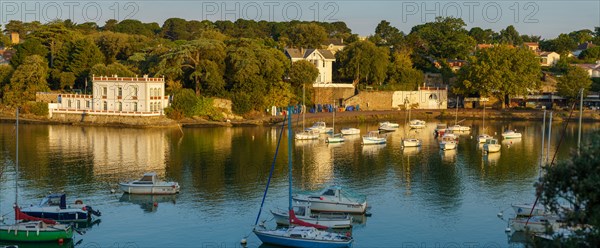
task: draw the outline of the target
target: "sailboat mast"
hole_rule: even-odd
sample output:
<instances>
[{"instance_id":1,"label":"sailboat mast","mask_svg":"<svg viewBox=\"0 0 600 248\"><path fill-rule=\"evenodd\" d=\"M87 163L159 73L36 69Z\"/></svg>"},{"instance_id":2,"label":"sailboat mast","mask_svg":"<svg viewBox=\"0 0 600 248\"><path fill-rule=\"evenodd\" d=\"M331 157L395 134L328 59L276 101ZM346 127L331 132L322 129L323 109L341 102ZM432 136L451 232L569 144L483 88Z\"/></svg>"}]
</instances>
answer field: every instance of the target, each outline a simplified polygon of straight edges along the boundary
<instances>
[{"instance_id":1,"label":"sailboat mast","mask_svg":"<svg viewBox=\"0 0 600 248\"><path fill-rule=\"evenodd\" d=\"M580 98L579 121L578 134L577 147L577 151L579 155L581 143L581 128L582 124L583 106L583 94L584 88L581 88L580 93Z\"/></svg>"},{"instance_id":2,"label":"sailboat mast","mask_svg":"<svg viewBox=\"0 0 600 248\"><path fill-rule=\"evenodd\" d=\"M16 159L15 172L16 170L15 177L15 205L18 206L18 185L19 165L19 109L17 106L16 113Z\"/></svg>"},{"instance_id":3,"label":"sailboat mast","mask_svg":"<svg viewBox=\"0 0 600 248\"><path fill-rule=\"evenodd\" d=\"M544 151L545 133L546 114L546 110L544 109L543 119L542 130L542 134L541 151L541 155L539 169L539 177L541 178L542 169L544 158Z\"/></svg>"},{"instance_id":4,"label":"sailboat mast","mask_svg":"<svg viewBox=\"0 0 600 248\"><path fill-rule=\"evenodd\" d=\"M456 102L456 108L455 121L455 125L459 124L458 123L457 120L458 108L458 104L459 98L457 95Z\"/></svg>"},{"instance_id":5,"label":"sailboat mast","mask_svg":"<svg viewBox=\"0 0 600 248\"><path fill-rule=\"evenodd\" d=\"M549 125L548 130L548 141L547 146L546 159L546 163L547 165L550 161L549 162L550 147L551 137L552 123L552 119L553 113L551 110L550 112L548 124Z\"/></svg>"},{"instance_id":6,"label":"sailboat mast","mask_svg":"<svg viewBox=\"0 0 600 248\"><path fill-rule=\"evenodd\" d=\"M289 190L289 208L290 212L293 209L292 204L292 152L292 138L291 138L293 134L291 125L292 121L291 115L287 115L288 117L288 164ZM288 111L290 111L293 109L290 107L288 107Z\"/></svg>"},{"instance_id":7,"label":"sailboat mast","mask_svg":"<svg viewBox=\"0 0 600 248\"><path fill-rule=\"evenodd\" d=\"M485 108L486 110L485 105L485 101L483 101L483 131L485 134Z\"/></svg>"},{"instance_id":8,"label":"sailboat mast","mask_svg":"<svg viewBox=\"0 0 600 248\"><path fill-rule=\"evenodd\" d=\"M303 95L302 110L301 110L303 114L302 129L303 132L305 129L305 83L303 83Z\"/></svg>"}]
</instances>

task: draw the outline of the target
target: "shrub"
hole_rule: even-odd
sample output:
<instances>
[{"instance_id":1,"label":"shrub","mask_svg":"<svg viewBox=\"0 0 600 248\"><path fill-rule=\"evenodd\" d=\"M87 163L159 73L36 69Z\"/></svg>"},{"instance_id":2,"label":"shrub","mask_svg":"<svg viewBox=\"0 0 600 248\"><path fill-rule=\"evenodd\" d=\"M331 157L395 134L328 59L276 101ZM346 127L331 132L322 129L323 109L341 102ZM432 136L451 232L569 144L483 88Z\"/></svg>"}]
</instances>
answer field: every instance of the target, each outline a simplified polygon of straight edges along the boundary
<instances>
[{"instance_id":1,"label":"shrub","mask_svg":"<svg viewBox=\"0 0 600 248\"><path fill-rule=\"evenodd\" d=\"M195 115L208 117L211 120L218 121L223 119L223 117L221 113L214 107L212 98L204 97L198 97L198 100L195 105L194 111Z\"/></svg>"},{"instance_id":2,"label":"shrub","mask_svg":"<svg viewBox=\"0 0 600 248\"><path fill-rule=\"evenodd\" d=\"M166 116L171 119L175 120L179 120L183 118L184 118L184 114L179 110L177 110L171 107L169 107L164 109L165 113Z\"/></svg>"},{"instance_id":3,"label":"shrub","mask_svg":"<svg viewBox=\"0 0 600 248\"><path fill-rule=\"evenodd\" d=\"M242 92L238 92L238 93L233 95L232 100L232 111L237 114L243 114L247 113L253 109L252 99L251 98L249 94Z\"/></svg>"},{"instance_id":4,"label":"shrub","mask_svg":"<svg viewBox=\"0 0 600 248\"><path fill-rule=\"evenodd\" d=\"M49 112L48 108L48 104L43 102L27 102L25 108L26 112L31 113L38 116L47 116Z\"/></svg>"},{"instance_id":5,"label":"shrub","mask_svg":"<svg viewBox=\"0 0 600 248\"><path fill-rule=\"evenodd\" d=\"M178 91L174 94L173 99L172 108L178 111L187 117L191 117L195 115L194 111L197 103L198 102L198 98L193 90L189 89L183 89Z\"/></svg>"}]
</instances>

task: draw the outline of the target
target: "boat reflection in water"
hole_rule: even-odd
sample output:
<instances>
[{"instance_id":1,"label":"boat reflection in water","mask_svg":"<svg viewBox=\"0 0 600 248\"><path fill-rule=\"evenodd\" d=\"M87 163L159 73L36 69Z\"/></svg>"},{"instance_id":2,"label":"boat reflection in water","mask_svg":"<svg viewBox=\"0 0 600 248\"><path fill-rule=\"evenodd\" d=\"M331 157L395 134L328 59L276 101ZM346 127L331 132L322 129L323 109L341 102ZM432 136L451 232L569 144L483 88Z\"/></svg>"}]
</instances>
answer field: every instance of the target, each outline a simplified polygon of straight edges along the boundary
<instances>
[{"instance_id":1,"label":"boat reflection in water","mask_svg":"<svg viewBox=\"0 0 600 248\"><path fill-rule=\"evenodd\" d=\"M486 161L491 164L497 164L500 158L501 154L500 152L497 152L493 153L487 153L483 155L485 161Z\"/></svg>"},{"instance_id":2,"label":"boat reflection in water","mask_svg":"<svg viewBox=\"0 0 600 248\"><path fill-rule=\"evenodd\" d=\"M416 155L421 151L421 147L404 147L402 150L403 154L406 155Z\"/></svg>"},{"instance_id":3,"label":"boat reflection in water","mask_svg":"<svg viewBox=\"0 0 600 248\"><path fill-rule=\"evenodd\" d=\"M363 154L368 155L375 155L379 153L379 151L386 147L386 146L385 142L384 144L367 145L363 145L362 148L362 150Z\"/></svg>"},{"instance_id":4,"label":"boat reflection in water","mask_svg":"<svg viewBox=\"0 0 600 248\"><path fill-rule=\"evenodd\" d=\"M7 241L0 241L0 247L4 247L27 248L72 248L80 244L82 240L77 241L77 243L72 240L74 239L68 239L63 242L64 243L52 242L25 242L11 243Z\"/></svg>"},{"instance_id":5,"label":"boat reflection in water","mask_svg":"<svg viewBox=\"0 0 600 248\"><path fill-rule=\"evenodd\" d=\"M159 205L159 203L171 202L174 204L176 204L177 195L139 195L133 194L123 193L119 201L122 202L130 202L138 205L146 212L156 212Z\"/></svg>"},{"instance_id":6,"label":"boat reflection in water","mask_svg":"<svg viewBox=\"0 0 600 248\"><path fill-rule=\"evenodd\" d=\"M443 161L446 162L456 162L457 149L453 149L451 150L444 150L440 151L442 158Z\"/></svg>"}]
</instances>

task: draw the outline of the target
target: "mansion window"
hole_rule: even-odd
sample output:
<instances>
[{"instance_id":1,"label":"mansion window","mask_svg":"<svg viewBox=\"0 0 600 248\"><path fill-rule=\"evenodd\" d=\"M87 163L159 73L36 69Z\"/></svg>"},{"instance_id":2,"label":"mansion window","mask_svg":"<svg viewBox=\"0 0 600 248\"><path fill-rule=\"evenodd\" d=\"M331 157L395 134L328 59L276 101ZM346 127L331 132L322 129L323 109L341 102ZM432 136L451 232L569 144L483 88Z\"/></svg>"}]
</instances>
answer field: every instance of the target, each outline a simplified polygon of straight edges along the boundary
<instances>
[{"instance_id":1,"label":"mansion window","mask_svg":"<svg viewBox=\"0 0 600 248\"><path fill-rule=\"evenodd\" d=\"M117 107L118 105L118 111L122 111L122 102L118 102Z\"/></svg>"},{"instance_id":2,"label":"mansion window","mask_svg":"<svg viewBox=\"0 0 600 248\"><path fill-rule=\"evenodd\" d=\"M120 99L122 96L122 87L118 87L117 90L117 95Z\"/></svg>"},{"instance_id":3,"label":"mansion window","mask_svg":"<svg viewBox=\"0 0 600 248\"><path fill-rule=\"evenodd\" d=\"M103 104L103 110L106 110L104 111L108 110L107 105L108 107L107 102L108 101L104 101Z\"/></svg>"},{"instance_id":4,"label":"mansion window","mask_svg":"<svg viewBox=\"0 0 600 248\"><path fill-rule=\"evenodd\" d=\"M102 96L107 96L107 87L102 87Z\"/></svg>"}]
</instances>

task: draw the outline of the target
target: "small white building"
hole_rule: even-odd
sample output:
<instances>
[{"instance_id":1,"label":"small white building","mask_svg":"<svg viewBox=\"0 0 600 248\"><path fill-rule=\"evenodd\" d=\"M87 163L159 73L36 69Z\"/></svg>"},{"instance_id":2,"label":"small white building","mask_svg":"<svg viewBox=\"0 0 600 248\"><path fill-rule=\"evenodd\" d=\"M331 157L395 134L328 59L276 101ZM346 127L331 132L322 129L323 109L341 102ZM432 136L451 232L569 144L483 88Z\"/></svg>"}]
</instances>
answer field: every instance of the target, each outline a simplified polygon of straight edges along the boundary
<instances>
[{"instance_id":1,"label":"small white building","mask_svg":"<svg viewBox=\"0 0 600 248\"><path fill-rule=\"evenodd\" d=\"M165 96L165 83L164 78L151 78L146 75L142 77L119 77L116 75L110 77L106 76L92 77L92 95L84 94L62 94L58 95L58 103L49 103L50 113L81 113L97 115L115 115L138 116L158 116L163 114L163 109L168 106L169 100L168 96Z\"/></svg>"},{"instance_id":2,"label":"small white building","mask_svg":"<svg viewBox=\"0 0 600 248\"><path fill-rule=\"evenodd\" d=\"M540 65L543 66L554 66L560 59L560 54L559 54L555 52L539 52L537 57L540 59Z\"/></svg>"},{"instance_id":3,"label":"small white building","mask_svg":"<svg viewBox=\"0 0 600 248\"><path fill-rule=\"evenodd\" d=\"M599 62L598 60L596 64L571 64L572 66L576 66L581 68L585 70L588 74L590 78L599 78L600 76L600 61Z\"/></svg>"},{"instance_id":4,"label":"small white building","mask_svg":"<svg viewBox=\"0 0 600 248\"><path fill-rule=\"evenodd\" d=\"M335 57L331 51L324 49L299 49L285 48L285 54L290 58L292 63L301 60L306 60L310 62L315 65L319 72L318 76L314 83L319 84L328 83L332 83L332 78L333 62L336 60Z\"/></svg>"}]
</instances>

